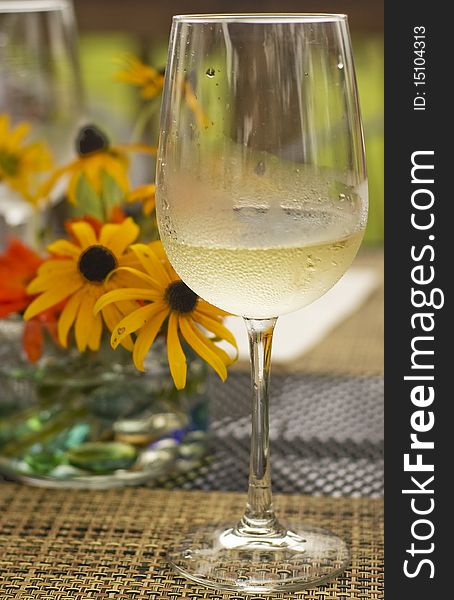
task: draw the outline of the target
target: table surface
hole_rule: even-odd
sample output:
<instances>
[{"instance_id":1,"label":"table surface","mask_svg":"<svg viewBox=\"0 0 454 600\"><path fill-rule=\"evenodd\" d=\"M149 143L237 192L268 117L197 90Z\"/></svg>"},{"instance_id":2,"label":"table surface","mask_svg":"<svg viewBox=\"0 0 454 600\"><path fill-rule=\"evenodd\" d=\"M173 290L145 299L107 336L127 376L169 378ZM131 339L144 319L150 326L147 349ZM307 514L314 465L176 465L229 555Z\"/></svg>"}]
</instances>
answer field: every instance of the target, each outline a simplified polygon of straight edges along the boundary
<instances>
[{"instance_id":1,"label":"table surface","mask_svg":"<svg viewBox=\"0 0 454 600\"><path fill-rule=\"evenodd\" d=\"M90 599L141 600L175 600L179 598L241 600L244 595L213 592L188 582L167 567L165 553L175 536L190 524L207 524L217 522L235 522L241 515L245 501L244 494L217 492L151 490L144 488L127 488L105 491L45 490L6 483L0 486L0 597L4 600L86 600ZM310 600L378 600L383 598L383 569L382 500L369 498L344 498L277 495L275 499L276 509L283 522L295 519L322 526L341 536L349 545L352 555L351 566L344 574L324 586L292 594L274 594L274 598L292 598ZM263 597L255 594L248 597L257 600Z\"/></svg>"}]
</instances>

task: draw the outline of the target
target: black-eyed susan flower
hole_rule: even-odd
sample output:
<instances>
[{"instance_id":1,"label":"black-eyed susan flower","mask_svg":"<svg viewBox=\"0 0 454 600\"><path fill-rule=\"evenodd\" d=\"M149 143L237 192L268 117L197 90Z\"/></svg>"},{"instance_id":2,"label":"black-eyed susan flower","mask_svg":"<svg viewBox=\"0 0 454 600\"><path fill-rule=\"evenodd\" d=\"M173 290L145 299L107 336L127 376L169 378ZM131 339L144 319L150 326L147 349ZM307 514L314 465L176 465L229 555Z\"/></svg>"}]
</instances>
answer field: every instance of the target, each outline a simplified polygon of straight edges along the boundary
<instances>
[{"instance_id":1,"label":"black-eyed susan flower","mask_svg":"<svg viewBox=\"0 0 454 600\"><path fill-rule=\"evenodd\" d=\"M132 55L128 55L121 61L124 66L124 70L118 71L115 75L116 79L139 87L142 97L146 99L153 99L160 95L162 91L164 83L164 70L157 70L151 66L144 63Z\"/></svg>"},{"instance_id":2,"label":"black-eyed susan flower","mask_svg":"<svg viewBox=\"0 0 454 600\"><path fill-rule=\"evenodd\" d=\"M36 278L27 286L27 293L32 295L39 294L29 305L23 316L27 320L64 301L64 307L58 319L58 337L62 346L67 347L69 330L74 326L75 340L79 351L99 349L104 322L111 331L122 318L136 308L136 304L126 300L104 308L100 314L94 314L93 308L97 300L108 291L117 287L137 283L137 279L130 273L124 270L114 271L119 267L137 264L137 259L128 250L129 245L135 241L139 233L139 228L130 217L119 224L108 223L103 225L97 233L95 229L89 222L82 220L70 223L73 241L63 239L55 241L47 247L52 256L40 266ZM122 344L128 349L132 350L132 339L128 336L122 336Z\"/></svg>"},{"instance_id":3,"label":"black-eyed susan flower","mask_svg":"<svg viewBox=\"0 0 454 600\"><path fill-rule=\"evenodd\" d=\"M165 70L157 70L151 66L144 63L132 55L128 55L123 60L125 67L123 70L116 73L116 79L140 87L142 98L149 99L154 99L162 93L164 84ZM194 114L197 124L201 127L208 128L210 125L210 120L203 110L196 96L189 80L186 78L183 82L183 93L187 105Z\"/></svg>"},{"instance_id":4,"label":"black-eyed susan flower","mask_svg":"<svg viewBox=\"0 0 454 600\"><path fill-rule=\"evenodd\" d=\"M148 245L138 244L130 246L142 265L143 272L131 268L126 269L142 279L142 287L119 289L109 292L99 299L95 306L95 311L101 311L108 307L127 300L141 301L142 305L136 308L122 319L112 331L111 344L114 349L128 336L136 334L133 351L133 360L137 369L144 371L144 358L163 327L166 331L168 360L171 374L177 389L185 388L187 368L186 359L181 343L181 338L215 370L223 381L227 376L227 368L233 361L225 351L215 344L215 340L225 340L236 348L235 338L222 323L222 319L227 313L209 304L194 293L177 275L166 258L160 241Z\"/></svg>"},{"instance_id":5,"label":"black-eyed susan flower","mask_svg":"<svg viewBox=\"0 0 454 600\"><path fill-rule=\"evenodd\" d=\"M155 207L155 202L156 184L146 184L140 186L128 194L126 200L129 202L142 202L142 209L144 214L147 215L151 214Z\"/></svg>"},{"instance_id":6,"label":"black-eyed susan flower","mask_svg":"<svg viewBox=\"0 0 454 600\"><path fill-rule=\"evenodd\" d=\"M63 177L69 178L67 193L70 202L77 205L77 189L82 176L86 179L95 192L100 195L102 191L104 173L112 178L126 196L129 192L130 187L128 173L128 152L135 152L156 154L156 148L145 144L137 143L111 145L106 135L94 125L88 125L81 128L76 140L76 149L78 158L54 171L52 175L41 188L41 197L47 197L59 180Z\"/></svg>"},{"instance_id":7,"label":"black-eyed susan flower","mask_svg":"<svg viewBox=\"0 0 454 600\"><path fill-rule=\"evenodd\" d=\"M39 141L26 143L25 139L30 131L30 124L23 122L18 124L15 128L11 127L9 116L5 114L0 114L0 183L4 183L17 192L25 199L30 202L35 203L38 197L36 188L38 177L44 172L51 168L52 162L49 150L44 142Z\"/></svg>"}]
</instances>

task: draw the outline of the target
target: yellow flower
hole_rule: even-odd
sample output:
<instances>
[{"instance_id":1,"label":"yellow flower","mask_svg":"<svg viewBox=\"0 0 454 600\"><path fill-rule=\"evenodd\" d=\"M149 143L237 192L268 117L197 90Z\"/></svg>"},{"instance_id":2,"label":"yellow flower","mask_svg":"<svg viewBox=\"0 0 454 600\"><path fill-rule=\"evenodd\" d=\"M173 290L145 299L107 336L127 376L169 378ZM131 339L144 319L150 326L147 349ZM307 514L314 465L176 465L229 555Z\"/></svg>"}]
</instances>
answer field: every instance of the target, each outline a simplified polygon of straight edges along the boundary
<instances>
[{"instance_id":1,"label":"yellow flower","mask_svg":"<svg viewBox=\"0 0 454 600\"><path fill-rule=\"evenodd\" d=\"M151 214L155 207L155 200L156 184L146 184L141 186L140 186L133 191L128 194L127 198L126 198L128 202L132 202L141 201L142 205L143 213L147 215Z\"/></svg>"},{"instance_id":2,"label":"yellow flower","mask_svg":"<svg viewBox=\"0 0 454 600\"><path fill-rule=\"evenodd\" d=\"M77 187L83 175L97 194L101 194L103 183L103 174L108 174L127 196L129 189L128 166L127 152L139 152L151 154L156 154L156 148L144 144L136 143L117 145L110 145L109 141L105 134L94 125L88 125L81 128L76 141L76 148L79 158L56 170L42 187L41 192L41 197L47 197L58 181L64 176L69 176L69 182L67 190L68 198L73 204L77 204Z\"/></svg>"},{"instance_id":3,"label":"yellow flower","mask_svg":"<svg viewBox=\"0 0 454 600\"><path fill-rule=\"evenodd\" d=\"M53 306L66 301L58 321L58 337L61 344L66 348L68 343L68 334L73 324L78 351L83 351L87 348L97 350L100 344L103 320L111 331L124 315L135 309L136 305L127 300L104 308L101 314L94 315L93 308L97 300L108 291L120 286L137 284L137 279L126 271L114 272L118 266L137 265L138 261L132 253L128 252L129 245L135 241L139 233L139 228L130 217L119 224L105 223L97 234L90 223L82 220L71 223L71 229L74 240L57 240L48 246L48 250L53 256L44 262L39 269L37 276L27 287L27 293L31 295L39 294L30 304L23 316L27 320ZM125 347L132 351L132 339L128 336L124 336L121 341Z\"/></svg>"},{"instance_id":4,"label":"yellow flower","mask_svg":"<svg viewBox=\"0 0 454 600\"><path fill-rule=\"evenodd\" d=\"M193 90L191 83L187 80L185 80L183 86L184 84L184 94L185 100L188 106L193 113L195 117L197 123L199 127L204 127L206 130L210 125L210 120L206 114L203 110Z\"/></svg>"},{"instance_id":5,"label":"yellow flower","mask_svg":"<svg viewBox=\"0 0 454 600\"><path fill-rule=\"evenodd\" d=\"M25 143L24 139L30 131L30 125L24 122L19 124L14 128L10 127L10 120L8 115L0 113L0 183L6 183L14 190L20 194L29 202L36 202L38 195L31 189L36 182L37 175L41 172L50 169L52 165L51 157L45 142L37 142Z\"/></svg>"},{"instance_id":6,"label":"yellow flower","mask_svg":"<svg viewBox=\"0 0 454 600\"><path fill-rule=\"evenodd\" d=\"M116 74L116 80L123 81L135 85L141 88L141 95L146 99L153 99L162 93L164 84L165 70L156 70L152 66L145 64L135 57L131 55L124 58L125 69ZM194 115L198 125L205 128L210 127L210 121L208 117L202 109L199 102L196 97L191 84L186 78L183 83L183 92L186 103Z\"/></svg>"},{"instance_id":7,"label":"yellow flower","mask_svg":"<svg viewBox=\"0 0 454 600\"><path fill-rule=\"evenodd\" d=\"M130 246L140 262L144 272L130 268L126 270L142 278L144 285L140 288L117 289L106 294L97 301L94 311L100 311L113 304L127 300L142 301L142 306L137 305L135 309L121 320L112 332L111 342L113 349L132 333L136 334L133 352L133 360L137 369L144 371L144 359L167 318L167 352L170 371L177 389L185 388L187 368L186 358L181 345L180 335L191 348L213 367L223 381L227 378L227 368L233 361L227 353L215 344L213 337L207 337L200 327L214 335L217 340L225 340L236 348L235 338L222 323L222 319L227 313L209 304L199 297L180 280L166 258L160 241L148 245L138 244Z\"/></svg>"},{"instance_id":8,"label":"yellow flower","mask_svg":"<svg viewBox=\"0 0 454 600\"><path fill-rule=\"evenodd\" d=\"M116 73L116 79L140 87L142 97L146 99L152 99L158 96L162 91L164 83L164 71L159 71L150 66L145 64L134 56L128 54L123 61L125 66L124 70L120 71Z\"/></svg>"}]
</instances>

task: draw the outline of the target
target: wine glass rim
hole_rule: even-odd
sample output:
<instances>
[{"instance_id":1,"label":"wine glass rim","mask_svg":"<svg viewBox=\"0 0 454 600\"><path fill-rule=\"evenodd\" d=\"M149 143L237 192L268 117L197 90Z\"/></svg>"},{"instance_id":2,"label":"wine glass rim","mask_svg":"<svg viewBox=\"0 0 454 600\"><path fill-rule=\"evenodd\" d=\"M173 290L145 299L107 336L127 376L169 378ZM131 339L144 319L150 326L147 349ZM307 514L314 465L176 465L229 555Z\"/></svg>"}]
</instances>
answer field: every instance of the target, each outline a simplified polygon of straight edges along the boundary
<instances>
[{"instance_id":1,"label":"wine glass rim","mask_svg":"<svg viewBox=\"0 0 454 600\"><path fill-rule=\"evenodd\" d=\"M69 8L70 5L68 0L2 0L0 3L0 14L4 13L23 12L45 12L57 10L63 10Z\"/></svg>"},{"instance_id":2,"label":"wine glass rim","mask_svg":"<svg viewBox=\"0 0 454 600\"><path fill-rule=\"evenodd\" d=\"M204 22L208 23L225 22L265 23L267 22L280 23L288 22L295 23L339 22L347 21L347 14L327 13L227 13L221 14L212 13L200 14L182 14L173 16L173 21L190 23L195 22Z\"/></svg>"}]
</instances>

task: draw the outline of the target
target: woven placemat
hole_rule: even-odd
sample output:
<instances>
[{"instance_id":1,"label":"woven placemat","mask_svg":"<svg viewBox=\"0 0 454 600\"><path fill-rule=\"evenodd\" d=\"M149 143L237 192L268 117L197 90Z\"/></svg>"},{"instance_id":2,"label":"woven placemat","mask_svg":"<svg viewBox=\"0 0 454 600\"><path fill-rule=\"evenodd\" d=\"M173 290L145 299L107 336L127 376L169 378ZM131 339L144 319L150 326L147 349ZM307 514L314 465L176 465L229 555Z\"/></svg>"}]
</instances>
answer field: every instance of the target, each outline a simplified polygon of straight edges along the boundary
<instances>
[{"instance_id":1,"label":"woven placemat","mask_svg":"<svg viewBox=\"0 0 454 600\"><path fill-rule=\"evenodd\" d=\"M170 491L130 488L98 492L35 489L12 484L2 484L0 488L0 599L5 600L86 600L90 599L141 600L176 600L180 598L242 600L244 595L217 593L195 585L176 575L166 565L165 552L177 533L190 525L238 519L244 507L245 495L235 493ZM321 587L294 594L274 594L273 598L301 598L307 600L378 600L383 598L382 500L366 498L333 498L278 495L275 501L281 519L297 517L332 530L347 541L352 551L352 564L344 575ZM254 594L247 598L258 600L265 597Z\"/></svg>"},{"instance_id":2,"label":"woven placemat","mask_svg":"<svg viewBox=\"0 0 454 600\"><path fill-rule=\"evenodd\" d=\"M383 490L383 376L357 376L333 374L317 374L275 373L271 380L270 427L272 476L274 492L346 496L382 496ZM250 447L250 376L244 373L232 373L227 383L223 384L216 379L211 379L208 391L210 406L210 462L197 471L179 474L177 478L162 483L167 487L241 492L246 489Z\"/></svg>"}]
</instances>

